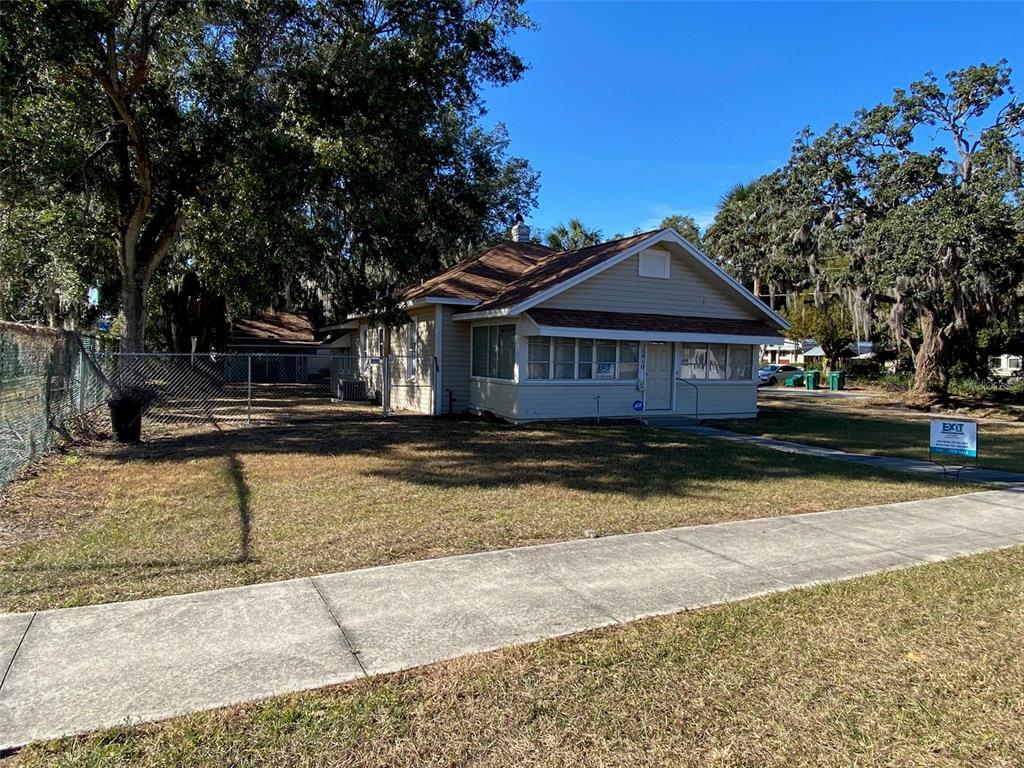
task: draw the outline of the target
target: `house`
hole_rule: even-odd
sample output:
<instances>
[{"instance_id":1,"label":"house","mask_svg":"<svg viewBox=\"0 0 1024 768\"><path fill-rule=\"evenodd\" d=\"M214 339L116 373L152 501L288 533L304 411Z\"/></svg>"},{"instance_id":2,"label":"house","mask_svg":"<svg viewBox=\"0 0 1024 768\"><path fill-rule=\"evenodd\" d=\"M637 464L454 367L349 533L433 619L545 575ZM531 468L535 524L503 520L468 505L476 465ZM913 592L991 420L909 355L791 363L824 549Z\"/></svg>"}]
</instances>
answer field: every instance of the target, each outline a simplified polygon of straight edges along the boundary
<instances>
[{"instance_id":1,"label":"house","mask_svg":"<svg viewBox=\"0 0 1024 768\"><path fill-rule=\"evenodd\" d=\"M331 367L331 349L318 339L312 322L305 313L269 310L249 317L236 318L231 323L229 338L226 348L227 353L247 353L252 359L237 358L230 368L232 380L250 379L255 383L328 384Z\"/></svg>"},{"instance_id":2,"label":"house","mask_svg":"<svg viewBox=\"0 0 1024 768\"><path fill-rule=\"evenodd\" d=\"M992 376L1000 378L1007 378L1018 377L1024 375L1024 366L1022 366L1022 355L1003 354L998 356L990 356L988 359L988 366Z\"/></svg>"},{"instance_id":3,"label":"house","mask_svg":"<svg viewBox=\"0 0 1024 768\"><path fill-rule=\"evenodd\" d=\"M646 232L573 251L558 252L529 240L529 229L519 218L509 240L401 291L397 297L408 321L399 328L386 328L365 317L353 317L348 326L355 335L359 364L373 390L382 390L387 377L390 408L438 415L456 411L489 414L514 422L602 417L752 417L756 415L756 370L760 344L779 343L787 323L672 229ZM389 369L374 363L387 360Z\"/></svg>"},{"instance_id":4,"label":"house","mask_svg":"<svg viewBox=\"0 0 1024 768\"><path fill-rule=\"evenodd\" d=\"M814 345L804 341L783 338L779 343L762 345L760 359L763 364L777 364L802 365L804 361L804 350Z\"/></svg>"}]
</instances>

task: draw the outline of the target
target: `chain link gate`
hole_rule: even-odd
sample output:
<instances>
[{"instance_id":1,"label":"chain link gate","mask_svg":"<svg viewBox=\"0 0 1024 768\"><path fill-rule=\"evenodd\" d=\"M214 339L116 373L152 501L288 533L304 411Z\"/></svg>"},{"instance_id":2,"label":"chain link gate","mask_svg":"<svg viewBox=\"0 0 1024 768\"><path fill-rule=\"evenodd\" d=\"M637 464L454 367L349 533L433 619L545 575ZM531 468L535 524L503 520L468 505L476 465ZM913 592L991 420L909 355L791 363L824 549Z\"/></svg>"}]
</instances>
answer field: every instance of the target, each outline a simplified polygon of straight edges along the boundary
<instances>
[{"instance_id":1,"label":"chain link gate","mask_svg":"<svg viewBox=\"0 0 1024 768\"><path fill-rule=\"evenodd\" d=\"M348 355L311 355L280 353L111 353L101 357L99 363L109 381L111 392L135 390L143 393L146 401L145 420L165 424L200 424L206 422L226 424L247 424L266 420L281 421L315 411L315 406L333 403L356 403L379 408L387 416L386 360Z\"/></svg>"}]
</instances>

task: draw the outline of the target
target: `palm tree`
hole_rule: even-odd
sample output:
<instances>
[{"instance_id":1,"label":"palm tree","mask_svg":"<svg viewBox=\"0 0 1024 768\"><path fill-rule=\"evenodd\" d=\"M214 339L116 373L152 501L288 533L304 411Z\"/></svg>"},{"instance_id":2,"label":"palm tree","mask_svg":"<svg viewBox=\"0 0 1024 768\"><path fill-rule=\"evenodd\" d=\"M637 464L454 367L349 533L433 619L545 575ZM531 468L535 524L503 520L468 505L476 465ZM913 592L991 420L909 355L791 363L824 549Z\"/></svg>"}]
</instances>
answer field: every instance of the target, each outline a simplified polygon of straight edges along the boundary
<instances>
[{"instance_id":1,"label":"palm tree","mask_svg":"<svg viewBox=\"0 0 1024 768\"><path fill-rule=\"evenodd\" d=\"M549 247L558 251L576 250L585 247L602 243L602 236L600 231L596 229L588 229L579 218L570 218L567 223L557 225L548 232L545 238L546 243Z\"/></svg>"}]
</instances>

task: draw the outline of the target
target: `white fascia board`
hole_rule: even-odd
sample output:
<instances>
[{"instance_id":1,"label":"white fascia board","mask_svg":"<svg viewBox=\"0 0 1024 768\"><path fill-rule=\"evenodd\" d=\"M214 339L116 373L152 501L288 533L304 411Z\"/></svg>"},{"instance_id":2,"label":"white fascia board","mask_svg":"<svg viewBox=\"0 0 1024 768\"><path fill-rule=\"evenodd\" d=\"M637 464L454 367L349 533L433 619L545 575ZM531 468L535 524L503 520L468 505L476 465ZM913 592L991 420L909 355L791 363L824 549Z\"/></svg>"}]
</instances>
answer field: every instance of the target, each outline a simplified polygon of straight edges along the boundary
<instances>
[{"instance_id":1,"label":"white fascia board","mask_svg":"<svg viewBox=\"0 0 1024 768\"><path fill-rule=\"evenodd\" d=\"M437 296L427 296L400 303L398 308L405 309L416 308L421 306L443 304L473 307L481 302L475 299L462 299Z\"/></svg>"},{"instance_id":2,"label":"white fascia board","mask_svg":"<svg viewBox=\"0 0 1024 768\"><path fill-rule=\"evenodd\" d=\"M466 312L453 315L453 320L464 321L506 317L513 316L520 313L514 312L510 309L503 309L499 310L493 310L478 312Z\"/></svg>"},{"instance_id":3,"label":"white fascia board","mask_svg":"<svg viewBox=\"0 0 1024 768\"><path fill-rule=\"evenodd\" d=\"M780 336L772 336L669 332L649 332L584 328L574 328L538 325L538 335L548 336L641 341L694 342L724 343L758 345L777 342Z\"/></svg>"}]
</instances>

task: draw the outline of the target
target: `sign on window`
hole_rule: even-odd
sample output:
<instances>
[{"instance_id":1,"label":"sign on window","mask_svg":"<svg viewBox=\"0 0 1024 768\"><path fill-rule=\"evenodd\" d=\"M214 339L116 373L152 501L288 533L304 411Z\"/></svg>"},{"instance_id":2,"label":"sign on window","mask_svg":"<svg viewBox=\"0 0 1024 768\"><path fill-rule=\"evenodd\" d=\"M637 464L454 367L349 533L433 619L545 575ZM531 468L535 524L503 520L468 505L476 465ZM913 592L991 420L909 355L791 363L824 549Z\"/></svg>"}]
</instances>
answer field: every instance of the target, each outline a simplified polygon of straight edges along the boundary
<instances>
[{"instance_id":1,"label":"sign on window","mask_svg":"<svg viewBox=\"0 0 1024 768\"><path fill-rule=\"evenodd\" d=\"M930 442L929 449L931 453L972 458L977 458L977 423L972 421L930 420Z\"/></svg>"}]
</instances>

